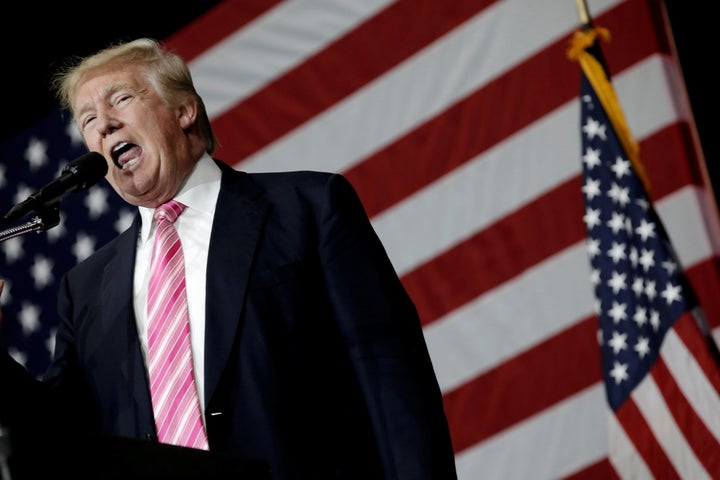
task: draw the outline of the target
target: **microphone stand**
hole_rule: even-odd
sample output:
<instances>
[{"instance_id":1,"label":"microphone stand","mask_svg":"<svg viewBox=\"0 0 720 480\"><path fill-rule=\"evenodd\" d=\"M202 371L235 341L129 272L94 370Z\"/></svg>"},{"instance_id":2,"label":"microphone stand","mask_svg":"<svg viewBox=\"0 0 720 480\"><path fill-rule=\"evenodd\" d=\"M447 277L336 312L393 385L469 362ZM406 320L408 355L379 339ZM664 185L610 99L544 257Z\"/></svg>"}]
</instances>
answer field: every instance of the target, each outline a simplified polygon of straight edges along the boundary
<instances>
[{"instance_id":1,"label":"microphone stand","mask_svg":"<svg viewBox=\"0 0 720 480\"><path fill-rule=\"evenodd\" d=\"M40 232L45 231L59 224L60 219L59 210L59 201L45 206L40 210L38 210L38 214L28 221L19 225L0 231L0 242L18 236L34 231Z\"/></svg>"}]
</instances>

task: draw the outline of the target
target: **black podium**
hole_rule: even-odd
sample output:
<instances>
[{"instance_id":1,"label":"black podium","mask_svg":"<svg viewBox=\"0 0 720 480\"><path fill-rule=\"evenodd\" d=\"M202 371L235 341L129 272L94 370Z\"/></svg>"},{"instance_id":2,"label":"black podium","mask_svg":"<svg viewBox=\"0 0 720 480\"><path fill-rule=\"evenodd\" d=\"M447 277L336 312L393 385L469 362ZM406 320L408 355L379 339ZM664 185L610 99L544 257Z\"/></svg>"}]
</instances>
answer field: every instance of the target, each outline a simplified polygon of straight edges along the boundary
<instances>
[{"instance_id":1,"label":"black podium","mask_svg":"<svg viewBox=\"0 0 720 480\"><path fill-rule=\"evenodd\" d=\"M112 437L94 437L85 439L74 438L67 442L45 442L41 439L15 448L10 452L7 462L11 478L1 480L32 480L48 478L95 479L101 480L134 479L174 480L178 479L227 480L271 480L268 464L258 459L241 457L225 453L204 451L145 441Z\"/></svg>"}]
</instances>

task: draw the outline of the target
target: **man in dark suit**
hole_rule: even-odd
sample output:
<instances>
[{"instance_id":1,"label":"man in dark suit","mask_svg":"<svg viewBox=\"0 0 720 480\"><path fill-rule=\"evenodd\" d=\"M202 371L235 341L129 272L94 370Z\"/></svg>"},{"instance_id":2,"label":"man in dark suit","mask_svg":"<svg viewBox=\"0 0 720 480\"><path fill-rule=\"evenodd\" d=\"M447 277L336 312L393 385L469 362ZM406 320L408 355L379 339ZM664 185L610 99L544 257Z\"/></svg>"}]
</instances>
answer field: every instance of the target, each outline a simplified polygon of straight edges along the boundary
<instances>
[{"instance_id":1,"label":"man in dark suit","mask_svg":"<svg viewBox=\"0 0 720 480\"><path fill-rule=\"evenodd\" d=\"M4 352L0 357L0 379L4 387L0 402L0 422L11 429L27 432L68 431L158 441L148 369L148 290L156 208L172 199L185 206L175 225L182 241L194 376L209 450L263 459L269 464L274 479L456 479L454 457L439 389L415 307L400 282L352 186L339 174L306 171L253 174L238 171L212 157L217 141L184 61L152 40L142 39L111 47L59 72L53 84L62 103L70 110L89 150L101 153L109 164L106 178L120 196L140 211L130 228L64 275L59 294L60 321L53 361L42 383L32 378Z\"/></svg>"}]
</instances>

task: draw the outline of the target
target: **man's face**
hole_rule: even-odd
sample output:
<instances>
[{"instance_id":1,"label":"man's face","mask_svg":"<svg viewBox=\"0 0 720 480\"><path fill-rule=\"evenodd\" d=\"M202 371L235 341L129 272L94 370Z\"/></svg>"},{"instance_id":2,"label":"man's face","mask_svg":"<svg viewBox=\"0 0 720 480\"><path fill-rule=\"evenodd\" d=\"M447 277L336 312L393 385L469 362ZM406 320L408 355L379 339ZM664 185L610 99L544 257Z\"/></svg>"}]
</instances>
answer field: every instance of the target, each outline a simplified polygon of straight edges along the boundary
<instances>
[{"instance_id":1,"label":"man's face","mask_svg":"<svg viewBox=\"0 0 720 480\"><path fill-rule=\"evenodd\" d=\"M170 199L178 190L195 163L185 131L195 120L195 104L190 101L178 106L168 105L159 95L154 86L138 67L123 67L97 69L85 75L75 92L73 107L74 116L89 149L103 154L108 163L107 179L119 195L129 203L152 208Z\"/></svg>"}]
</instances>

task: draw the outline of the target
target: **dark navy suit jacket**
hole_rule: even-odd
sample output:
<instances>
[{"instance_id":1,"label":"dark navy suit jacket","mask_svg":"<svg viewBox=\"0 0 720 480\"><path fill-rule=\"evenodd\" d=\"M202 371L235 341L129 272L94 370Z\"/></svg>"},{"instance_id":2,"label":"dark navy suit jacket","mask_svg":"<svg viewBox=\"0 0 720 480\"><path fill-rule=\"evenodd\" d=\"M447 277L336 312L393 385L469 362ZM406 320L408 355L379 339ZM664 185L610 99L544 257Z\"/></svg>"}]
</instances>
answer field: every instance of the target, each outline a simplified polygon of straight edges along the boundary
<instances>
[{"instance_id":1,"label":"dark navy suit jacket","mask_svg":"<svg viewBox=\"0 0 720 480\"><path fill-rule=\"evenodd\" d=\"M211 235L207 272L205 347L205 410L210 449L266 459L276 479L456 479L454 458L441 396L414 305L401 284L352 187L341 175L313 172L247 174L217 161L224 173ZM133 312L133 268L140 223L138 215L133 226L67 273L62 282L59 300L60 323L56 338L55 358L42 384L31 379L5 354L0 365L3 380L12 385L12 394L0 400L2 421L16 425L41 424L124 437L155 439L155 431L149 389Z\"/></svg>"}]
</instances>

